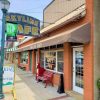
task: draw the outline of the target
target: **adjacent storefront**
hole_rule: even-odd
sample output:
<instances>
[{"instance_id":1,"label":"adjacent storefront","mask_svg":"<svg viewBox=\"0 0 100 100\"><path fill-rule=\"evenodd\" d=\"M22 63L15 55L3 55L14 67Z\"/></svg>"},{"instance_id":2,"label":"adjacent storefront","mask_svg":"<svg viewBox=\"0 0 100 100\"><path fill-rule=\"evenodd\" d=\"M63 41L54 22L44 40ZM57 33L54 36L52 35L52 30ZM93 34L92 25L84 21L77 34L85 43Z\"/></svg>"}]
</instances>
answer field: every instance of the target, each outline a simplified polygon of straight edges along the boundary
<instances>
[{"instance_id":1,"label":"adjacent storefront","mask_svg":"<svg viewBox=\"0 0 100 100\"><path fill-rule=\"evenodd\" d=\"M21 52L20 59L21 62L20 63L24 64L28 64L28 52L26 50L25 52Z\"/></svg>"}]
</instances>

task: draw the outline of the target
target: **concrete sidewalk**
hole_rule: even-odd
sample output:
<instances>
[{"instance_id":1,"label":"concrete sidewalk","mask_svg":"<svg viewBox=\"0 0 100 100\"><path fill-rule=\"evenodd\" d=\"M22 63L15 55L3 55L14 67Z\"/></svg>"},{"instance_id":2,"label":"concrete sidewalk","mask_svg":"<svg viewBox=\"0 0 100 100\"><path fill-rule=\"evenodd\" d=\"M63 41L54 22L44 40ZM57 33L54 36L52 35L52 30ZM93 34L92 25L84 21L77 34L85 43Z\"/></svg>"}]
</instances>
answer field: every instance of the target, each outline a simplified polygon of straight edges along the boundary
<instances>
[{"instance_id":1,"label":"concrete sidewalk","mask_svg":"<svg viewBox=\"0 0 100 100\"><path fill-rule=\"evenodd\" d=\"M47 88L44 88L44 84L41 82L37 83L35 79L35 78L34 74L33 76L31 72L26 72L20 69L17 69L16 74L16 82L15 86L16 90L17 100L46 100L61 96L66 95L65 93L63 94L59 94L58 95L57 90L56 88L51 86L47 86Z\"/></svg>"},{"instance_id":2,"label":"concrete sidewalk","mask_svg":"<svg viewBox=\"0 0 100 100\"><path fill-rule=\"evenodd\" d=\"M37 83L35 79L35 76L30 72L23 71L23 70L18 68L17 67L16 72L15 81L16 79L15 84L15 88L17 100L83 100L79 98L80 99L76 99L72 97L67 96L66 98L59 98L59 97L66 96L66 95L65 93L61 94L58 94L57 92L57 88L51 86L47 86L47 88L44 88L44 84L41 82ZM6 93L5 91L4 95L5 93L5 97L4 100L14 100L13 97L14 96L10 93ZM8 90L9 92L9 89L5 88L6 92ZM57 99L58 96L59 99ZM70 92L69 94L71 94ZM76 94L75 95L76 97Z\"/></svg>"}]
</instances>

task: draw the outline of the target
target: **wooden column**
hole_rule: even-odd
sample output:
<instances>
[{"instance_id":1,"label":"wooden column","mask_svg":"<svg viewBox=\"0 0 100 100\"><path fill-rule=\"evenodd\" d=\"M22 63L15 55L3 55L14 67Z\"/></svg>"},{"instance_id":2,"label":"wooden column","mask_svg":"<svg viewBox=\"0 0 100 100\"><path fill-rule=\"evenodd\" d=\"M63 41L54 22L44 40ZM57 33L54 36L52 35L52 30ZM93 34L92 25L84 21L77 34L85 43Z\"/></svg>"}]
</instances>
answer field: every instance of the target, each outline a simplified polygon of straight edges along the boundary
<instances>
[{"instance_id":1,"label":"wooden column","mask_svg":"<svg viewBox=\"0 0 100 100\"><path fill-rule=\"evenodd\" d=\"M38 62L40 62L40 49L38 49Z\"/></svg>"},{"instance_id":2,"label":"wooden column","mask_svg":"<svg viewBox=\"0 0 100 100\"><path fill-rule=\"evenodd\" d=\"M30 61L30 51L28 51L28 62L26 66L26 71L29 71Z\"/></svg>"},{"instance_id":3,"label":"wooden column","mask_svg":"<svg viewBox=\"0 0 100 100\"><path fill-rule=\"evenodd\" d=\"M33 49L32 54L32 73L35 74L36 66L36 60L35 51Z\"/></svg>"},{"instance_id":4,"label":"wooden column","mask_svg":"<svg viewBox=\"0 0 100 100\"><path fill-rule=\"evenodd\" d=\"M65 91L67 91L72 89L72 50L69 43L64 43L64 83Z\"/></svg>"}]
</instances>

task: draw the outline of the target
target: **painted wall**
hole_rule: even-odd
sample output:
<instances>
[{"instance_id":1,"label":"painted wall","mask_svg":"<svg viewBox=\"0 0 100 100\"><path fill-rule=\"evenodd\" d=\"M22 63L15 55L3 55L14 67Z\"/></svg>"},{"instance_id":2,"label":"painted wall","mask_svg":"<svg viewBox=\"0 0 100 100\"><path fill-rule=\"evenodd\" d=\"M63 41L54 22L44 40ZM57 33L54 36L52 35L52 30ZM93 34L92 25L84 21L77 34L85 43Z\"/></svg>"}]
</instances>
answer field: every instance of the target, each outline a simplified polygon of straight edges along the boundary
<instances>
[{"instance_id":1,"label":"painted wall","mask_svg":"<svg viewBox=\"0 0 100 100\"><path fill-rule=\"evenodd\" d=\"M72 49L69 43L64 43L64 83L65 91L73 90L72 89L72 67L73 61L72 58L73 60L72 55Z\"/></svg>"},{"instance_id":2,"label":"painted wall","mask_svg":"<svg viewBox=\"0 0 100 100\"><path fill-rule=\"evenodd\" d=\"M53 82L54 86L58 86L59 84L59 80L60 82L59 77L60 77L59 74L54 74L53 77Z\"/></svg>"},{"instance_id":3,"label":"painted wall","mask_svg":"<svg viewBox=\"0 0 100 100\"><path fill-rule=\"evenodd\" d=\"M33 50L32 53L32 73L35 74L36 72L36 59L35 50Z\"/></svg>"},{"instance_id":4,"label":"painted wall","mask_svg":"<svg viewBox=\"0 0 100 100\"><path fill-rule=\"evenodd\" d=\"M48 26L49 25L51 24L49 23L54 23L55 22L61 18L65 16L77 8L84 4L85 4L85 0L53 0L53 2L48 6L44 9L44 22L48 22L46 23L44 23L44 27Z\"/></svg>"},{"instance_id":5,"label":"painted wall","mask_svg":"<svg viewBox=\"0 0 100 100\"><path fill-rule=\"evenodd\" d=\"M94 52L94 100L97 100L98 96L98 90L96 84L98 78L100 78L100 0L94 0L94 49L95 47Z\"/></svg>"},{"instance_id":6,"label":"painted wall","mask_svg":"<svg viewBox=\"0 0 100 100\"><path fill-rule=\"evenodd\" d=\"M93 84L94 86L93 79L94 81L93 74L94 60L93 59L94 55L93 54L94 47L93 46L94 38L93 33L94 35L93 30L94 32L93 27L93 23L94 25L93 20L93 0L86 0L87 10L87 14L86 19L90 21L91 23L91 37L90 44L86 44L84 48L84 77L85 75L84 80L84 100L94 100L94 89Z\"/></svg>"},{"instance_id":7,"label":"painted wall","mask_svg":"<svg viewBox=\"0 0 100 100\"><path fill-rule=\"evenodd\" d=\"M34 42L34 40L32 39L24 43L19 45L18 47L20 48L30 44Z\"/></svg>"}]
</instances>

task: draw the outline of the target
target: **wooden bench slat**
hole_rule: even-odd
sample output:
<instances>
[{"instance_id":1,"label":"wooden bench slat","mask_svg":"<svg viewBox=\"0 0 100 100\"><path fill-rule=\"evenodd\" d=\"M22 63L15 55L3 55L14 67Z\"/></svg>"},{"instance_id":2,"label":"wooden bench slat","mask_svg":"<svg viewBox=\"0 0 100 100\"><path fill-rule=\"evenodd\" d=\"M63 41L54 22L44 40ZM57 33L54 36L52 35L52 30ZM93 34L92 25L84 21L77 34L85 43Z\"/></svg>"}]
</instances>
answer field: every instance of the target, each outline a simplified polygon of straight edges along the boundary
<instances>
[{"instance_id":1,"label":"wooden bench slat","mask_svg":"<svg viewBox=\"0 0 100 100\"><path fill-rule=\"evenodd\" d=\"M53 85L52 78L53 80L53 73L49 71L45 70L47 71L44 71L43 76L39 76L38 75L37 80L41 80L45 82L45 88L49 82L50 83Z\"/></svg>"}]
</instances>

